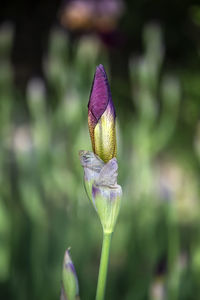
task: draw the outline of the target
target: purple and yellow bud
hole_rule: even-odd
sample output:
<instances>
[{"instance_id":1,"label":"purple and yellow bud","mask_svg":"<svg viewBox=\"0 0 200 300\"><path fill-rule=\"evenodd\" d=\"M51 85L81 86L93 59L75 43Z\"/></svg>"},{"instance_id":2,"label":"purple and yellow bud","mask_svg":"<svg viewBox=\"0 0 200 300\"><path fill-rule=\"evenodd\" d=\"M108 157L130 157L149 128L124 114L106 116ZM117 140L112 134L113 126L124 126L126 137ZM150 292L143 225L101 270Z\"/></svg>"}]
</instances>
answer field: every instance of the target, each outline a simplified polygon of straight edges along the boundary
<instances>
[{"instance_id":1,"label":"purple and yellow bud","mask_svg":"<svg viewBox=\"0 0 200 300\"><path fill-rule=\"evenodd\" d=\"M93 152L87 151L81 151L79 152L81 164L84 169L84 180L86 192L96 211L100 219L104 232L109 234L113 232L119 212L121 201L122 191L121 186L117 185L118 167L116 156L116 144L115 121L116 118L115 109L112 101L110 88L108 82L107 76L103 66L99 65L96 69L88 105L88 120L89 130L93 148Z\"/></svg>"},{"instance_id":2,"label":"purple and yellow bud","mask_svg":"<svg viewBox=\"0 0 200 300\"><path fill-rule=\"evenodd\" d=\"M88 123L91 140L92 144L93 152L101 158L105 162L107 162L114 157L116 157L116 138L115 121L116 117L115 110L112 100L111 93L106 73L103 65L99 65L96 69L88 105Z\"/></svg>"},{"instance_id":3,"label":"purple and yellow bud","mask_svg":"<svg viewBox=\"0 0 200 300\"><path fill-rule=\"evenodd\" d=\"M79 294L78 280L77 277L75 269L69 253L69 250L66 250L64 258L63 266L62 279L62 284L61 295L60 299L63 300L78 300L79 298L78 294Z\"/></svg>"}]
</instances>

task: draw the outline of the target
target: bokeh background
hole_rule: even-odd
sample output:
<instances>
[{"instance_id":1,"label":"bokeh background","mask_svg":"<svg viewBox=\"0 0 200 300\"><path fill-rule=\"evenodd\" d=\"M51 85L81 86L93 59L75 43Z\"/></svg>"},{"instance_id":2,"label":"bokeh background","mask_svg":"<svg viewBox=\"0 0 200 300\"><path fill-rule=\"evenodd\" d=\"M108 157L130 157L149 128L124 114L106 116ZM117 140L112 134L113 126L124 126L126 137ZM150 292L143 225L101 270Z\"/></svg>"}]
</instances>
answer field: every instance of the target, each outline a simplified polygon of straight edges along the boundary
<instances>
[{"instance_id":1,"label":"bokeh background","mask_svg":"<svg viewBox=\"0 0 200 300\"><path fill-rule=\"evenodd\" d=\"M123 188L123 197L120 215L113 237L106 294L106 299L143 300L200 300L200 124L199 120L200 106L200 5L198 0L167 1L163 0L108 0L36 1L14 0L1 3L0 7L0 298L10 300L52 300L59 299L63 256L66 248L71 246L71 254L78 274L81 299L86 300L94 299L96 288L101 247L102 233L98 219L86 196L83 185L83 171L79 163L78 150L91 150L87 122L87 104L96 65L102 63L107 70L117 114L119 182Z\"/></svg>"}]
</instances>

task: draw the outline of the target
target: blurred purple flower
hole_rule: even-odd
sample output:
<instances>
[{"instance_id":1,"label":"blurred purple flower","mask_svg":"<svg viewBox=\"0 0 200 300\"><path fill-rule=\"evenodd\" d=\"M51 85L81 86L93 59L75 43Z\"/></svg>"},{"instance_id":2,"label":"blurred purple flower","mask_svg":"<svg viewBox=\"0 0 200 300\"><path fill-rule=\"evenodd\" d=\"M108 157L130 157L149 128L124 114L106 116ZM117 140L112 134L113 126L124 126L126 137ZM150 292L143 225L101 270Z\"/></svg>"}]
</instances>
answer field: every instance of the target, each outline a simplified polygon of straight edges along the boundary
<instances>
[{"instance_id":1,"label":"blurred purple flower","mask_svg":"<svg viewBox=\"0 0 200 300\"><path fill-rule=\"evenodd\" d=\"M116 28L117 22L120 17L124 11L124 2L121 0L72 0L70 1L65 1L62 9L61 16L61 23L68 28L72 30L81 30L94 29L106 32L111 31Z\"/></svg>"}]
</instances>

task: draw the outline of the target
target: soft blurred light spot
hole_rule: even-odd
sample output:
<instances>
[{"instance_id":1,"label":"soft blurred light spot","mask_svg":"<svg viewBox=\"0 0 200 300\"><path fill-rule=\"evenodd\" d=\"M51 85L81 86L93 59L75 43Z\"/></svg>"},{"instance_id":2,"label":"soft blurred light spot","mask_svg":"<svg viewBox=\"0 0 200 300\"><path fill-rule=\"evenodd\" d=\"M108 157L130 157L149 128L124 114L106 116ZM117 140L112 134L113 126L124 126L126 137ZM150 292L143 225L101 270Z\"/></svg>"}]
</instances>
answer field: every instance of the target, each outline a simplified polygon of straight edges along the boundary
<instances>
[{"instance_id":1,"label":"soft blurred light spot","mask_svg":"<svg viewBox=\"0 0 200 300\"><path fill-rule=\"evenodd\" d=\"M30 128L27 126L20 126L20 127L15 129L13 135L13 143L14 149L18 152L29 152L32 148L32 140L30 132Z\"/></svg>"},{"instance_id":2,"label":"soft blurred light spot","mask_svg":"<svg viewBox=\"0 0 200 300\"><path fill-rule=\"evenodd\" d=\"M200 6L198 5L194 5L192 6L191 6L189 11L190 15L191 18L195 25L200 26Z\"/></svg>"},{"instance_id":3,"label":"soft blurred light spot","mask_svg":"<svg viewBox=\"0 0 200 300\"><path fill-rule=\"evenodd\" d=\"M12 23L8 22L5 22L0 25L0 61L4 56L4 58L9 56L13 40L14 27Z\"/></svg>"},{"instance_id":4,"label":"soft blurred light spot","mask_svg":"<svg viewBox=\"0 0 200 300\"><path fill-rule=\"evenodd\" d=\"M117 27L118 20L123 13L125 6L123 1L119 0L95 0L91 1L81 0L73 0L75 1L70 1L63 5L61 9L60 17L60 21L63 26L71 30L89 30L94 29L99 30L103 32L108 32L113 30Z\"/></svg>"}]
</instances>

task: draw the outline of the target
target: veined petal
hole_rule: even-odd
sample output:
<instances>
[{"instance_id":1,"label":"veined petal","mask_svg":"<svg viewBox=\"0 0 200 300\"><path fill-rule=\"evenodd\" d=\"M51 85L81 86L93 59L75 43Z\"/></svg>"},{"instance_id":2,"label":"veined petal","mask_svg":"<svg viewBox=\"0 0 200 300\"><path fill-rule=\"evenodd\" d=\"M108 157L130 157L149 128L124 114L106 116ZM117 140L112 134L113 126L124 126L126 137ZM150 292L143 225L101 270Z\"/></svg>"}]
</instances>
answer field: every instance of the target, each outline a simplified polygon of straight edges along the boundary
<instances>
[{"instance_id":1,"label":"veined petal","mask_svg":"<svg viewBox=\"0 0 200 300\"><path fill-rule=\"evenodd\" d=\"M116 141L115 120L115 115L112 107L109 103L105 111L99 120L94 130L94 142L95 140L94 147L94 151L103 161L107 162L114 157L116 157Z\"/></svg>"},{"instance_id":2,"label":"veined petal","mask_svg":"<svg viewBox=\"0 0 200 300\"><path fill-rule=\"evenodd\" d=\"M90 97L88 105L88 110L92 113L97 123L100 118L106 109L107 106L110 100L112 103L111 94L111 93L106 73L104 68L103 65L98 65L100 66L97 66L93 81ZM113 109L114 109L113 103L112 102Z\"/></svg>"},{"instance_id":3,"label":"veined petal","mask_svg":"<svg viewBox=\"0 0 200 300\"><path fill-rule=\"evenodd\" d=\"M90 110L88 110L88 126L91 140L92 144L93 151L95 152L95 146L94 133L94 129L97 123L97 120L96 119Z\"/></svg>"}]
</instances>

